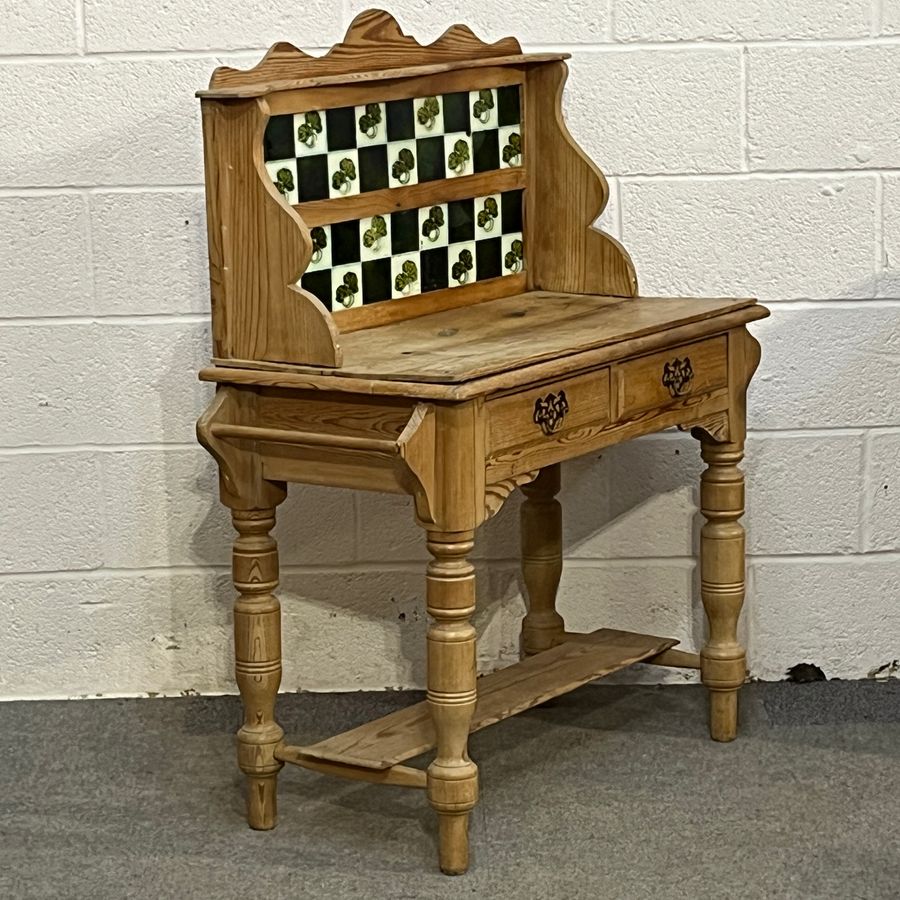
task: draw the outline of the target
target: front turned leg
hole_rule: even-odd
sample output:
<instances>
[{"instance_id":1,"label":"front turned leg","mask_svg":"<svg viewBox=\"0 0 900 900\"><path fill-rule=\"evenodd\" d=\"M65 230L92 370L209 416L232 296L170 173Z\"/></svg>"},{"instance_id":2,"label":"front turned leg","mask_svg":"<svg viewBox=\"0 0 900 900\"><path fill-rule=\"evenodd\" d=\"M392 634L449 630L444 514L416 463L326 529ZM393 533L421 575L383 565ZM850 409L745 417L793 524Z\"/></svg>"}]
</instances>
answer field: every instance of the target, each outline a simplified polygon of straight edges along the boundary
<instances>
[{"instance_id":1,"label":"front turned leg","mask_svg":"<svg viewBox=\"0 0 900 900\"><path fill-rule=\"evenodd\" d=\"M701 532L701 595L709 625L708 639L701 653L701 679L710 692L710 734L715 741L732 741L737 733L738 692L746 677L746 653L737 638L737 625L744 599L745 559L745 532L739 521L744 511L744 477L739 465L743 457L742 443L716 443L701 438L701 455L707 466L701 477L701 510L706 520Z\"/></svg>"},{"instance_id":2,"label":"front turned leg","mask_svg":"<svg viewBox=\"0 0 900 900\"><path fill-rule=\"evenodd\" d=\"M542 469L535 480L521 488L525 498L520 511L522 569L527 601L527 612L522 622L521 635L521 653L527 656L552 648L566 637L563 617L556 611L556 597L562 571L562 520L561 505L555 498L560 489L560 464L555 464Z\"/></svg>"},{"instance_id":3,"label":"front turned leg","mask_svg":"<svg viewBox=\"0 0 900 900\"><path fill-rule=\"evenodd\" d=\"M243 724L237 733L239 766L247 778L247 815L250 828L264 830L275 828L276 822L276 791L277 775L283 764L273 756L285 733L275 720L275 701L281 678L281 637L280 604L274 593L278 584L278 559L276 542L270 533L275 524L275 508L250 510L232 510L232 521L238 533L233 550L233 580L239 594L234 607L235 671L243 705Z\"/></svg>"},{"instance_id":4,"label":"front turned leg","mask_svg":"<svg viewBox=\"0 0 900 900\"><path fill-rule=\"evenodd\" d=\"M475 609L474 568L467 557L473 546L474 532L429 533L427 547L433 558L427 569L427 608L432 620L427 637L427 696L436 734L436 757L427 769L427 796L439 819L439 864L445 874L462 874L468 869L468 830L469 812L476 805L478 793L477 766L469 759L467 748L469 729L476 703L476 633L470 619Z\"/></svg>"}]
</instances>

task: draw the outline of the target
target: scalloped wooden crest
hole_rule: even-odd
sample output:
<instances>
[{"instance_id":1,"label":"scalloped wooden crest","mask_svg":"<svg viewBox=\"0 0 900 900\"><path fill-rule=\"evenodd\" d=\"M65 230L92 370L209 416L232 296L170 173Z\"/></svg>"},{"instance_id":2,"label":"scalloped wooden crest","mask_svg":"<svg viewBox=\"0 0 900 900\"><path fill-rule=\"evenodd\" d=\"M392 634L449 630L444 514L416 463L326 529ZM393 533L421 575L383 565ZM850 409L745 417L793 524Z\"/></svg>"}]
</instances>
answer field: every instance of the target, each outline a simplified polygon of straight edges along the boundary
<instances>
[{"instance_id":1,"label":"scalloped wooden crest","mask_svg":"<svg viewBox=\"0 0 900 900\"><path fill-rule=\"evenodd\" d=\"M351 23L342 42L335 44L324 56L311 56L287 41L274 44L254 67L242 70L223 66L213 72L209 86L211 90L227 88L245 88L288 80L382 70L400 66L425 65L471 59L522 55L521 45L515 37L506 37L490 45L479 39L468 26L460 24L450 27L431 44L422 45L414 37L404 34L395 18L384 10L372 9L358 14Z\"/></svg>"}]
</instances>

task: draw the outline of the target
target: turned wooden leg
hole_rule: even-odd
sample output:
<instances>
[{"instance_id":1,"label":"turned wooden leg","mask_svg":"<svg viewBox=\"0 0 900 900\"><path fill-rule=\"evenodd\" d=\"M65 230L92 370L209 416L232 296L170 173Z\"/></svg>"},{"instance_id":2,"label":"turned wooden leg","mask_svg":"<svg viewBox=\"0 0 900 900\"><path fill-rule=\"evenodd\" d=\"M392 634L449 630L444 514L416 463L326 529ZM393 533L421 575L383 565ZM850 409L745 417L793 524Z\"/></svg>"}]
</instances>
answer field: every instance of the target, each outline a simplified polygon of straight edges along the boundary
<instances>
[{"instance_id":1,"label":"turned wooden leg","mask_svg":"<svg viewBox=\"0 0 900 900\"><path fill-rule=\"evenodd\" d=\"M701 653L701 676L710 693L710 735L716 741L731 741L737 736L738 692L746 677L746 655L737 638L737 626L744 598L745 560L744 530L739 521L744 511L744 477L739 465L743 455L743 446L737 443L717 443L701 439L702 458L708 465L701 478L701 510L706 520L701 532L701 594L709 625L708 639Z\"/></svg>"},{"instance_id":2,"label":"turned wooden leg","mask_svg":"<svg viewBox=\"0 0 900 900\"><path fill-rule=\"evenodd\" d=\"M237 733L239 766L247 778L247 818L251 828L264 830L274 828L276 821L276 779L283 764L275 759L274 752L283 737L283 731L275 719L275 701L281 678L281 637L280 604L274 593L278 583L278 559L276 542L269 533L275 524L275 508L251 510L232 510L232 521L238 533L233 550L233 580L239 594L234 607L234 630L236 678L243 703L243 724Z\"/></svg>"},{"instance_id":3,"label":"turned wooden leg","mask_svg":"<svg viewBox=\"0 0 900 900\"><path fill-rule=\"evenodd\" d=\"M565 631L564 620L555 607L557 591L562 571L562 525L561 504L554 498L560 488L560 464L554 464L543 469L535 480L522 488L525 499L521 507L520 520L522 566L528 610L522 622L521 647L523 655L531 655L553 647L564 639Z\"/></svg>"},{"instance_id":4,"label":"turned wooden leg","mask_svg":"<svg viewBox=\"0 0 900 900\"><path fill-rule=\"evenodd\" d=\"M441 870L447 874L462 874L468 869L468 830L469 812L475 806L478 794L477 767L468 757L467 746L470 722L476 705L476 633L470 619L475 609L474 568L467 558L473 546L474 533L469 531L452 534L429 533L427 547L433 558L427 568L427 608L432 620L427 637L427 697L436 733L436 757L427 770L427 796L439 819L439 860Z\"/></svg>"}]
</instances>

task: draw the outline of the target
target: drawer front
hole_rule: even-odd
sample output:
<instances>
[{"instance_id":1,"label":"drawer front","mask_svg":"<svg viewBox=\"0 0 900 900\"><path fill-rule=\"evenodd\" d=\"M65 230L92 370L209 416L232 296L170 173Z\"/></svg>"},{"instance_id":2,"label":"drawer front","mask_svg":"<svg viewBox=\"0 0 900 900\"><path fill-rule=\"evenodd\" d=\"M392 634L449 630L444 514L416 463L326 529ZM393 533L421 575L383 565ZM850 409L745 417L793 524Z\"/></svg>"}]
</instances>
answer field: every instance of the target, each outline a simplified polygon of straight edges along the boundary
<instances>
[{"instance_id":1,"label":"drawer front","mask_svg":"<svg viewBox=\"0 0 900 900\"><path fill-rule=\"evenodd\" d=\"M727 337L721 336L675 348L619 364L616 368L620 405L620 417L627 418L630 414L656 408L663 408L686 398L727 386Z\"/></svg>"},{"instance_id":2,"label":"drawer front","mask_svg":"<svg viewBox=\"0 0 900 900\"><path fill-rule=\"evenodd\" d=\"M489 452L515 447L552 442L572 429L606 424L609 420L609 368L555 382L490 401L485 405L488 416L488 446Z\"/></svg>"}]
</instances>

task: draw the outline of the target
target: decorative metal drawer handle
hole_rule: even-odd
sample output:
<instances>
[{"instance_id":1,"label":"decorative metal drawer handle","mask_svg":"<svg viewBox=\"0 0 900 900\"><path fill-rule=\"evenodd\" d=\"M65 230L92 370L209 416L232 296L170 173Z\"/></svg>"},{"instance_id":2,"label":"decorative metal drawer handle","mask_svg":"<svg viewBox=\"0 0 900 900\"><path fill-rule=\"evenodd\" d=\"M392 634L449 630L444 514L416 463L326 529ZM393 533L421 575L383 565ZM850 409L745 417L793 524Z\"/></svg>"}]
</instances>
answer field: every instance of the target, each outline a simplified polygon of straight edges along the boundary
<instances>
[{"instance_id":1,"label":"decorative metal drawer handle","mask_svg":"<svg viewBox=\"0 0 900 900\"><path fill-rule=\"evenodd\" d=\"M540 426L543 433L548 436L558 431L566 414L569 410L569 405L566 396L565 391L561 390L558 394L550 392L546 397L536 399L534 407L533 418L534 423Z\"/></svg>"},{"instance_id":2,"label":"decorative metal drawer handle","mask_svg":"<svg viewBox=\"0 0 900 900\"><path fill-rule=\"evenodd\" d=\"M681 396L687 393L694 374L689 356L683 359L677 358L673 361L665 363L661 381L673 398Z\"/></svg>"}]
</instances>

